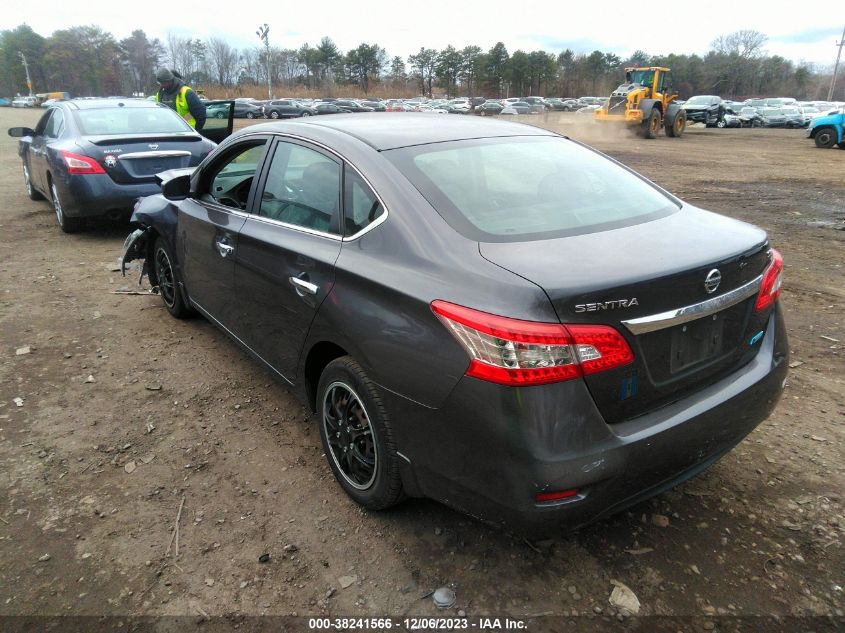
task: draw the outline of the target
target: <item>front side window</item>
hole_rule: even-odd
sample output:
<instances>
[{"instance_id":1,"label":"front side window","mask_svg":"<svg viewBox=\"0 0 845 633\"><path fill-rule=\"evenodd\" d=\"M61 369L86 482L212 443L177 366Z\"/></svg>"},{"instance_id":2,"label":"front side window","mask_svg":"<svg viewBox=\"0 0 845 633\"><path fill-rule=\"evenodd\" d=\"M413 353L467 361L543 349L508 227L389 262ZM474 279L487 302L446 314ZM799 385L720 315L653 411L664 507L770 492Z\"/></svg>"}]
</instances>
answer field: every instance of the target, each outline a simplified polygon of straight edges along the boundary
<instances>
[{"instance_id":1,"label":"front side window","mask_svg":"<svg viewBox=\"0 0 845 633\"><path fill-rule=\"evenodd\" d=\"M209 182L208 189L203 198L207 201L242 210L246 209L251 188L259 167L266 143L266 139L260 139L240 144L227 153L223 160L211 168L211 176L205 182Z\"/></svg>"},{"instance_id":2,"label":"front side window","mask_svg":"<svg viewBox=\"0 0 845 633\"><path fill-rule=\"evenodd\" d=\"M470 140L409 147L383 152L399 169L453 228L465 236L478 241L519 241L550 238L608 230L651 220L678 211L676 203L652 185L598 153L559 137L510 137L508 138Z\"/></svg>"},{"instance_id":3,"label":"front side window","mask_svg":"<svg viewBox=\"0 0 845 633\"><path fill-rule=\"evenodd\" d=\"M261 198L259 215L285 223L325 233L340 234L340 195L341 167L336 161L321 153L303 146L287 142L279 142L274 152Z\"/></svg>"},{"instance_id":4,"label":"front side window","mask_svg":"<svg viewBox=\"0 0 845 633\"><path fill-rule=\"evenodd\" d=\"M57 109L55 108L50 108L43 114L35 128L36 136L41 136L45 134L45 131L50 120Z\"/></svg>"},{"instance_id":5,"label":"front side window","mask_svg":"<svg viewBox=\"0 0 845 633\"><path fill-rule=\"evenodd\" d=\"M44 136L51 138L58 138L63 128L64 118L62 111L57 108L52 108L53 112L52 115L48 121L44 131Z\"/></svg>"}]
</instances>

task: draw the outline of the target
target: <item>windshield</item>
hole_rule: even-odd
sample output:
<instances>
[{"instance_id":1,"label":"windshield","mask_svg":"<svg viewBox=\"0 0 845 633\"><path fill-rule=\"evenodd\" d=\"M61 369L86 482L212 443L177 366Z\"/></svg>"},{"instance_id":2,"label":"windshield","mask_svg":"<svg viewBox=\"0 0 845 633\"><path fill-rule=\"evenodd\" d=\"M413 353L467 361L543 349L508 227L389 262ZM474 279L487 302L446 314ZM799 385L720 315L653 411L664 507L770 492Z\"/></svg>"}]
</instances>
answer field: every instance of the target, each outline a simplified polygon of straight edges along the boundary
<instances>
[{"instance_id":1,"label":"windshield","mask_svg":"<svg viewBox=\"0 0 845 633\"><path fill-rule=\"evenodd\" d=\"M402 148L384 153L456 231L471 239L489 242L518 241L549 238L607 230L662 217L678 209L673 201L647 182L598 153L570 141L556 137L509 137L505 138L467 140Z\"/></svg>"},{"instance_id":2,"label":"windshield","mask_svg":"<svg viewBox=\"0 0 845 633\"><path fill-rule=\"evenodd\" d=\"M790 115L790 116L799 114L797 109L795 108L782 108L782 113L786 115Z\"/></svg>"},{"instance_id":3,"label":"windshield","mask_svg":"<svg viewBox=\"0 0 845 633\"><path fill-rule=\"evenodd\" d=\"M626 78L629 83L637 83L643 85L651 85L653 78L653 71L643 70L645 71L632 71L626 74Z\"/></svg>"},{"instance_id":4,"label":"windshield","mask_svg":"<svg viewBox=\"0 0 845 633\"><path fill-rule=\"evenodd\" d=\"M776 116L782 114L780 109L774 108L763 108L758 111L765 116Z\"/></svg>"},{"instance_id":5,"label":"windshield","mask_svg":"<svg viewBox=\"0 0 845 633\"><path fill-rule=\"evenodd\" d=\"M687 100L685 104L702 105L709 104L712 97L706 96L694 96Z\"/></svg>"},{"instance_id":6,"label":"windshield","mask_svg":"<svg viewBox=\"0 0 845 633\"><path fill-rule=\"evenodd\" d=\"M83 135L147 134L152 133L159 134L193 132L192 128L185 122L172 109L161 107L115 107L111 108L83 109L76 112L76 116Z\"/></svg>"}]
</instances>

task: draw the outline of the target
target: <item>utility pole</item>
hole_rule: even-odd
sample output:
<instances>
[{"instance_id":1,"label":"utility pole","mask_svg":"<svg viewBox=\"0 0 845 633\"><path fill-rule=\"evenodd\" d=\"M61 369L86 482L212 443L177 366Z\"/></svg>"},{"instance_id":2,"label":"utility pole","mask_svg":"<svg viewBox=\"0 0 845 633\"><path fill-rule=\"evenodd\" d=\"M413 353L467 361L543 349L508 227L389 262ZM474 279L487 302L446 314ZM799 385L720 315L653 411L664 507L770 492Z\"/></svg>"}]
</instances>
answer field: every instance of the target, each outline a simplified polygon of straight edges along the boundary
<instances>
[{"instance_id":1,"label":"utility pole","mask_svg":"<svg viewBox=\"0 0 845 633\"><path fill-rule=\"evenodd\" d=\"M27 88L28 86L29 96L33 96L32 89L32 84L27 61L23 53L19 51L18 54L21 60L26 72Z\"/></svg>"},{"instance_id":2,"label":"utility pole","mask_svg":"<svg viewBox=\"0 0 845 633\"><path fill-rule=\"evenodd\" d=\"M837 74L839 64L843 46L845 46L845 28L843 28L843 32L841 40L836 44L838 47L838 52L836 62L834 68L833 75L827 99L829 101L833 101L833 95Z\"/></svg>"},{"instance_id":3,"label":"utility pole","mask_svg":"<svg viewBox=\"0 0 845 633\"><path fill-rule=\"evenodd\" d=\"M271 58L269 40L268 36L269 32L269 27L265 22L256 32L260 40L262 40L265 46L266 56L267 74L268 96L268 100L272 100L271 73Z\"/></svg>"}]
</instances>

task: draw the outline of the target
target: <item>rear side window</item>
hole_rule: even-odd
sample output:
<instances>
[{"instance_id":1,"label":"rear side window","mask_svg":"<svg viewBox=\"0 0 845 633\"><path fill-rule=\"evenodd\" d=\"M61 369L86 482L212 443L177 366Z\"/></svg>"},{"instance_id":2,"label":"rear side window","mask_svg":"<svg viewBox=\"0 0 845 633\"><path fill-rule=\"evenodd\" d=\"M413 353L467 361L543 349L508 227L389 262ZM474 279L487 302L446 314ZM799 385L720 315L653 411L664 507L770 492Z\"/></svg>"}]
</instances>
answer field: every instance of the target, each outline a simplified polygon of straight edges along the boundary
<instances>
[{"instance_id":1,"label":"rear side window","mask_svg":"<svg viewBox=\"0 0 845 633\"><path fill-rule=\"evenodd\" d=\"M460 141L404 148L383 152L400 170L453 228L470 239L495 242L543 239L608 230L663 217L677 210L677 204L651 184L594 151L559 137L512 137L508 138Z\"/></svg>"},{"instance_id":2,"label":"rear side window","mask_svg":"<svg viewBox=\"0 0 845 633\"><path fill-rule=\"evenodd\" d=\"M112 108L81 109L76 114L83 135L112 135L121 134L172 133L191 132L192 128L177 115L175 111L162 107L110 107Z\"/></svg>"},{"instance_id":3,"label":"rear side window","mask_svg":"<svg viewBox=\"0 0 845 633\"><path fill-rule=\"evenodd\" d=\"M383 215L384 208L372 190L360 175L351 168L347 168L345 172L344 189L345 235L354 235Z\"/></svg>"}]
</instances>

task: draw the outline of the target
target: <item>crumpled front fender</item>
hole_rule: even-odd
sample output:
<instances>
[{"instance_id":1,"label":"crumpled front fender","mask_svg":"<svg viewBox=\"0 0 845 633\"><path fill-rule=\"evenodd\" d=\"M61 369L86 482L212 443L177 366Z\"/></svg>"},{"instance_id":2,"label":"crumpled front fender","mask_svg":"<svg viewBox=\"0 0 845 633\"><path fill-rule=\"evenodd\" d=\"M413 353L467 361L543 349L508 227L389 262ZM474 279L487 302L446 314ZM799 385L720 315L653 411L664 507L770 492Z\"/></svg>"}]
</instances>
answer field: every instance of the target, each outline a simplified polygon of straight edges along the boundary
<instances>
[{"instance_id":1,"label":"crumpled front fender","mask_svg":"<svg viewBox=\"0 0 845 633\"><path fill-rule=\"evenodd\" d=\"M123 246L121 260L121 273L126 277L126 267L127 263L137 259L143 259L144 261L138 282L140 284L147 271L147 259L148 249L154 237L152 228L148 226L134 230L126 239Z\"/></svg>"},{"instance_id":2,"label":"crumpled front fender","mask_svg":"<svg viewBox=\"0 0 845 633\"><path fill-rule=\"evenodd\" d=\"M130 222L141 226L131 233L124 242L121 259L121 271L125 277L127 263L136 260L144 260L138 283L150 272L149 256L158 236L162 236L172 245L175 241L178 213L173 203L160 194L156 194L139 199L136 203ZM157 280L150 278L151 283L155 284Z\"/></svg>"}]
</instances>

